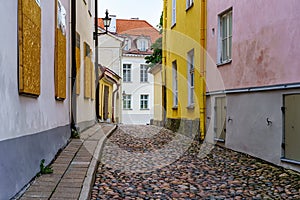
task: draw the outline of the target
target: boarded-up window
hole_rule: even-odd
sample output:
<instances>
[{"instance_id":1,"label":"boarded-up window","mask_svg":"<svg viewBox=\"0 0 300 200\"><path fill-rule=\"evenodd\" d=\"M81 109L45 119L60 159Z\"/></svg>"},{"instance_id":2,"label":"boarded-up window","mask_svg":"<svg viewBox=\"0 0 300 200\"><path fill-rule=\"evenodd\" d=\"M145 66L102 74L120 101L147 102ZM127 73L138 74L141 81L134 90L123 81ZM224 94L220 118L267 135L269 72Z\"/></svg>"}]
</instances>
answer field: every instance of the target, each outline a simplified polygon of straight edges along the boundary
<instances>
[{"instance_id":1,"label":"boarded-up window","mask_svg":"<svg viewBox=\"0 0 300 200\"><path fill-rule=\"evenodd\" d=\"M56 23L55 46L55 95L56 99L60 100L64 100L66 97L66 11L61 2L58 0L56 5L56 14L57 18Z\"/></svg>"},{"instance_id":2,"label":"boarded-up window","mask_svg":"<svg viewBox=\"0 0 300 200\"><path fill-rule=\"evenodd\" d=\"M85 41L84 46L84 53L85 51L84 58L84 80L84 97L87 98L91 98L91 65L90 47Z\"/></svg>"},{"instance_id":3,"label":"boarded-up window","mask_svg":"<svg viewBox=\"0 0 300 200\"><path fill-rule=\"evenodd\" d=\"M25 0L27 1L18 0L18 22L19 30L18 28L19 52L19 93L22 94L37 96L40 95L40 74L41 52L41 9L38 4L35 0Z\"/></svg>"},{"instance_id":4,"label":"boarded-up window","mask_svg":"<svg viewBox=\"0 0 300 200\"><path fill-rule=\"evenodd\" d=\"M80 68L81 60L80 39L80 34L78 33L76 33L76 94L79 95L80 93Z\"/></svg>"}]
</instances>

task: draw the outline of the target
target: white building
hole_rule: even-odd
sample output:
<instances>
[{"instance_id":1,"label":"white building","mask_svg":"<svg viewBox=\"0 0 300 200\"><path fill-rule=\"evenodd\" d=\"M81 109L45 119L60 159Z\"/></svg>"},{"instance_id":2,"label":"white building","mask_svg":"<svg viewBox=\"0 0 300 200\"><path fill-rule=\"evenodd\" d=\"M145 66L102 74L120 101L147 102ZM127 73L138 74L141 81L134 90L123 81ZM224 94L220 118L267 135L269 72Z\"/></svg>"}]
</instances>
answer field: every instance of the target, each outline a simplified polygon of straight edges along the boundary
<instances>
[{"instance_id":1,"label":"white building","mask_svg":"<svg viewBox=\"0 0 300 200\"><path fill-rule=\"evenodd\" d=\"M116 15L111 15L112 21L109 30L112 33L123 39L121 66L118 71L113 64L105 64L122 77L122 84L121 89L123 101L122 106L122 118L121 122L125 124L150 124L150 120L153 118L154 108L154 83L153 76L148 73L148 66L145 61L145 57L152 54L151 46L160 36L159 32L145 20L131 19L116 19ZM115 57L111 55L113 50L109 50L107 44L104 50L105 45L101 45L102 56L109 58ZM101 19L99 19L99 23L100 27L103 27L103 23ZM110 41L111 48L115 48L114 43ZM104 63L106 59L102 57L102 58ZM113 58L111 63L115 62Z\"/></svg>"},{"instance_id":2,"label":"white building","mask_svg":"<svg viewBox=\"0 0 300 200\"><path fill-rule=\"evenodd\" d=\"M70 70L68 66L70 66L70 1L62 0L56 5L56 1L43 1L39 3L35 0L22 1L3 1L0 7L0 24L1 28L0 35L0 95L1 99L0 110L0 199L10 199L26 185L40 170L40 163L43 158L47 166L55 156L59 149L66 144L71 135L70 122L70 78ZM58 21L54 11L59 6L57 11L60 16ZM66 18L62 17L66 14Z\"/></svg>"}]
</instances>

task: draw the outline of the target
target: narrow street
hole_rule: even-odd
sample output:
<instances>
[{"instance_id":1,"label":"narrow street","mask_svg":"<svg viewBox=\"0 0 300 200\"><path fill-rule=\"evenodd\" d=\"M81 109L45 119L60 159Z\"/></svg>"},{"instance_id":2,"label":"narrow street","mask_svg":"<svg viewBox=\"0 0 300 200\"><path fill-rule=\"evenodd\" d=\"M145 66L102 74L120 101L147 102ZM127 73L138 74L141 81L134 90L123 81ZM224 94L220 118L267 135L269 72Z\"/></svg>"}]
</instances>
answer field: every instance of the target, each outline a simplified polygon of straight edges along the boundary
<instances>
[{"instance_id":1,"label":"narrow street","mask_svg":"<svg viewBox=\"0 0 300 200\"><path fill-rule=\"evenodd\" d=\"M166 129L153 126L129 125L120 125L118 129L113 133L104 146L99 166L96 174L95 183L92 189L92 199L203 199L300 199L300 176L295 172L278 167L256 159L250 156L232 151L215 145L199 145L191 140L179 134L175 134Z\"/></svg>"}]
</instances>

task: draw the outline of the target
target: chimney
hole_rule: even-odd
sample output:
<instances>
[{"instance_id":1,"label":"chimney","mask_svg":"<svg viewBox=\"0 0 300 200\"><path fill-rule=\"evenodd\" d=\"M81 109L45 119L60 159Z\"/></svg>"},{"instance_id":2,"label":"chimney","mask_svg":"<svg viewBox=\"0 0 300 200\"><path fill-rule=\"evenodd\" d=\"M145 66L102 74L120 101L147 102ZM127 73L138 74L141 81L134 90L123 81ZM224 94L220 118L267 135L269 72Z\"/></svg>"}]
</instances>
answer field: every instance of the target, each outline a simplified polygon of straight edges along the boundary
<instances>
[{"instance_id":1,"label":"chimney","mask_svg":"<svg viewBox=\"0 0 300 200\"><path fill-rule=\"evenodd\" d=\"M109 15L109 16L111 19L111 23L109 27L108 26L108 31L114 33L116 33L116 28L117 30L116 23L116 15Z\"/></svg>"},{"instance_id":2,"label":"chimney","mask_svg":"<svg viewBox=\"0 0 300 200\"><path fill-rule=\"evenodd\" d=\"M134 20L139 20L139 18L137 17L134 17L130 19Z\"/></svg>"}]
</instances>

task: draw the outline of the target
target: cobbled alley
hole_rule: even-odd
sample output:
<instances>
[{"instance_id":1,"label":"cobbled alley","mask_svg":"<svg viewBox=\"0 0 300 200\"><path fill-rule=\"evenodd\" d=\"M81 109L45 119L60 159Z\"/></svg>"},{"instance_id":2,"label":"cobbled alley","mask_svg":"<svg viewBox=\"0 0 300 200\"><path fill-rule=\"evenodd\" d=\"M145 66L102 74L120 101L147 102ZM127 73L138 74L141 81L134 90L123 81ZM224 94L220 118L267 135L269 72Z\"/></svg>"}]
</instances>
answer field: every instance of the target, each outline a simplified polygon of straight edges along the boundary
<instances>
[{"instance_id":1,"label":"cobbled alley","mask_svg":"<svg viewBox=\"0 0 300 200\"><path fill-rule=\"evenodd\" d=\"M252 157L248 155L236 152L216 145L206 144L201 144L180 134L176 134L164 128L152 126L132 125L120 125L107 141L103 149L102 155L93 186L91 199L194 199L220 199L300 199L300 177L298 173L278 167Z\"/></svg>"}]
</instances>

